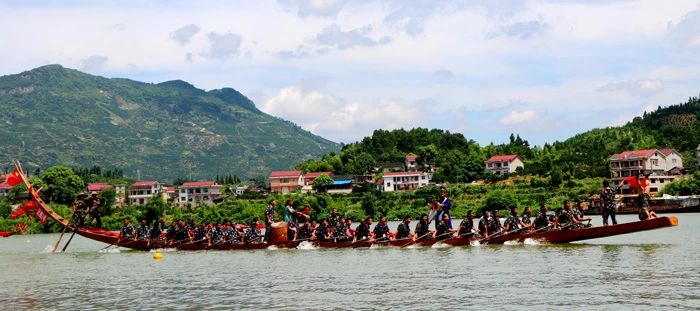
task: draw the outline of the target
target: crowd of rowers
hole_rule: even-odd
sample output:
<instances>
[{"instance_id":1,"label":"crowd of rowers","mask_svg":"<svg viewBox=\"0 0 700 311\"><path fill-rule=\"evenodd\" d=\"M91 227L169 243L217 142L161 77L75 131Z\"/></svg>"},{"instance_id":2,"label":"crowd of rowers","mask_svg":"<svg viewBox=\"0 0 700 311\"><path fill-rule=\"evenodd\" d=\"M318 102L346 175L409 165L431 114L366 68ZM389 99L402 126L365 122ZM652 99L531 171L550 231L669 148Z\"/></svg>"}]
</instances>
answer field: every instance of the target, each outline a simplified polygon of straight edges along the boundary
<instances>
[{"instance_id":1,"label":"crowd of rowers","mask_svg":"<svg viewBox=\"0 0 700 311\"><path fill-rule=\"evenodd\" d=\"M585 216L582 203L574 209L570 201L565 201L563 207L555 213L549 212L547 205L542 204L533 221L530 207L526 208L520 216L514 207L502 224L498 210L485 211L474 227L475 214L469 210L457 228L453 228L449 210L451 203L444 199L440 201L433 220L426 214L422 215L412 231L410 227L412 220L411 216L405 216L394 232L390 231L386 217L381 217L376 225L372 229L373 219L369 217L360 220L359 225L353 228L353 220L338 216L338 211L334 208L328 217L319 222L311 221L307 213L292 210L290 201L286 201L285 219L288 223L288 240L293 241L313 241L350 242L367 240L379 242L392 240L420 241L433 239L441 240L453 237L487 239L498 235L535 230L557 230L590 226L590 218ZM271 226L274 221L274 208L276 201L271 201L265 214L265 234L260 229L261 225L259 220L252 221L249 226L243 226L227 220L221 223L212 223L204 222L198 225L193 221L187 223L182 219L174 221L167 227L164 219L154 223L150 228L145 220L141 221L139 226L135 227L130 224L128 218L124 218L124 224L119 235L120 241L139 240L159 246L175 246L191 243L201 243L210 246L225 243L236 244L269 242ZM430 224L434 221L435 225L434 229L430 229Z\"/></svg>"}]
</instances>

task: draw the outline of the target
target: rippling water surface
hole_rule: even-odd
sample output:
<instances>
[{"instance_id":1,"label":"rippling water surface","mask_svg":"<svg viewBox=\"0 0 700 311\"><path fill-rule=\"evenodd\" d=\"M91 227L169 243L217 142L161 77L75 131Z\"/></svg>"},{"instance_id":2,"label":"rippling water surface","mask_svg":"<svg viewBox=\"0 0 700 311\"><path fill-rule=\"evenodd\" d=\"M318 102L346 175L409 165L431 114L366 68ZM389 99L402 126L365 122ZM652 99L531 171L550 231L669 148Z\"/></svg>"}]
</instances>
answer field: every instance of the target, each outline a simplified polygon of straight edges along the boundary
<instances>
[{"instance_id":1,"label":"rippling water surface","mask_svg":"<svg viewBox=\"0 0 700 311\"><path fill-rule=\"evenodd\" d=\"M57 238L58 234L21 236L0 239L0 309L94 310L115 309L165 310L272 309L298 310L303 309L377 309L381 310L436 309L542 310L603 309L625 310L654 309L700 309L700 214L680 214L677 227L562 245L529 243L512 245L402 249L391 248L363 249L323 249L189 252L166 251L162 261L153 261L151 253L126 250L99 252L106 245L76 236L66 254L52 254L47 251ZM621 222L633 221L637 217L622 215Z\"/></svg>"}]
</instances>

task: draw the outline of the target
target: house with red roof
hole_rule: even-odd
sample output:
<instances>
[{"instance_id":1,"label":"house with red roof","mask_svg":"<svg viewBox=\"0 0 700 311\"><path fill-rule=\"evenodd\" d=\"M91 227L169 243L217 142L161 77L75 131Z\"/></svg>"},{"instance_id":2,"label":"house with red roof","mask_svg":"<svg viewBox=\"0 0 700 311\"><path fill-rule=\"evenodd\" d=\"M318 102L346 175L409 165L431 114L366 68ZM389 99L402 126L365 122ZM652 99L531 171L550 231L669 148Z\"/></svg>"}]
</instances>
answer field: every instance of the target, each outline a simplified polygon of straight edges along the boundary
<instances>
[{"instance_id":1,"label":"house with red roof","mask_svg":"<svg viewBox=\"0 0 700 311\"><path fill-rule=\"evenodd\" d=\"M406 190L414 190L428 185L432 177L429 173L421 171L407 171L405 172L385 172L382 179L379 179L382 181L381 190L388 192Z\"/></svg>"},{"instance_id":2,"label":"house with red roof","mask_svg":"<svg viewBox=\"0 0 700 311\"><path fill-rule=\"evenodd\" d=\"M184 182L179 188L178 202L182 205L190 204L192 206L196 206L201 203L208 204L212 204L215 199L221 198L221 190L223 186L212 180L206 181Z\"/></svg>"},{"instance_id":3,"label":"house with red roof","mask_svg":"<svg viewBox=\"0 0 700 311\"><path fill-rule=\"evenodd\" d=\"M412 153L408 153L405 157L405 162L404 164L406 168L406 170L415 170L417 166L417 155L416 155Z\"/></svg>"},{"instance_id":4,"label":"house with red roof","mask_svg":"<svg viewBox=\"0 0 700 311\"><path fill-rule=\"evenodd\" d=\"M5 181L5 180L4 176L0 176L4 178L0 179L0 198L4 198L7 197L8 194L12 187L8 185Z\"/></svg>"},{"instance_id":5,"label":"house with red roof","mask_svg":"<svg viewBox=\"0 0 700 311\"><path fill-rule=\"evenodd\" d=\"M135 181L128 189L128 201L130 205L141 205L146 204L151 197L156 194L162 193L162 187L160 183L156 181Z\"/></svg>"},{"instance_id":6,"label":"house with red roof","mask_svg":"<svg viewBox=\"0 0 700 311\"><path fill-rule=\"evenodd\" d=\"M301 171L291 170L293 171L272 171L269 176L270 187L272 192L290 193L299 190L303 187L304 183L303 172Z\"/></svg>"},{"instance_id":7,"label":"house with red roof","mask_svg":"<svg viewBox=\"0 0 700 311\"><path fill-rule=\"evenodd\" d=\"M104 190L114 188L108 183L103 183L97 182L95 183L88 183L86 187L86 191L89 193L96 192L100 192Z\"/></svg>"},{"instance_id":8,"label":"house with red roof","mask_svg":"<svg viewBox=\"0 0 700 311\"><path fill-rule=\"evenodd\" d=\"M681 154L673 149L645 149L643 150L630 150L615 154L609 157L612 182L616 183L628 177L637 176L641 174L647 175L650 182L650 189L653 194L662 190L664 186L683 174L684 170ZM627 193L633 193L635 189L629 189L628 184L623 184L623 191L628 189Z\"/></svg>"},{"instance_id":9,"label":"house with red roof","mask_svg":"<svg viewBox=\"0 0 700 311\"><path fill-rule=\"evenodd\" d=\"M486 161L485 162L485 169L490 172L497 175L503 175L515 173L518 167L524 168L524 163L522 159L519 155L515 154L511 154L509 155L497 155L493 156Z\"/></svg>"}]
</instances>

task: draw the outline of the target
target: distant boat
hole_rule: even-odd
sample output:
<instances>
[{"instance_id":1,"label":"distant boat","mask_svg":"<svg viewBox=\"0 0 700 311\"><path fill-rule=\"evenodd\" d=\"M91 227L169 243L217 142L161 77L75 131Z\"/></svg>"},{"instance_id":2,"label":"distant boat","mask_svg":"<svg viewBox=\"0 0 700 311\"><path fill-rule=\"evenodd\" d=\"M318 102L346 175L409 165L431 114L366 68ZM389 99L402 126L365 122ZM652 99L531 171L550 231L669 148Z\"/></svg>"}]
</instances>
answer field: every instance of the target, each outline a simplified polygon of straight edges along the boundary
<instances>
[{"instance_id":1,"label":"distant boat","mask_svg":"<svg viewBox=\"0 0 700 311\"><path fill-rule=\"evenodd\" d=\"M700 196L673 196L665 195L662 197L654 197L650 199L650 209L658 214L661 213L679 213L700 212ZM617 214L637 214L639 210L635 195L625 195L618 203ZM598 197L592 197L589 201L589 207L585 214L594 215L600 215L600 208L602 205L602 200Z\"/></svg>"}]
</instances>

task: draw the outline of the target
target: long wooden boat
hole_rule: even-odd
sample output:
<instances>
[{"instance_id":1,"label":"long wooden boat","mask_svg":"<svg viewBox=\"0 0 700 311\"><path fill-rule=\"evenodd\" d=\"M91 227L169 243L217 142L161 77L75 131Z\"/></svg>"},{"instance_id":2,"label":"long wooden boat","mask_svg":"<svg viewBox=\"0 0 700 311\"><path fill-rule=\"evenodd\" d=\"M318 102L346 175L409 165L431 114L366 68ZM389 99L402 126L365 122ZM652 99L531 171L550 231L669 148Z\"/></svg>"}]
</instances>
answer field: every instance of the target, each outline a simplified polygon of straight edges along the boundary
<instances>
[{"instance_id":1,"label":"long wooden boat","mask_svg":"<svg viewBox=\"0 0 700 311\"><path fill-rule=\"evenodd\" d=\"M5 231L0 231L0 237L8 237L13 235L17 232Z\"/></svg>"},{"instance_id":2,"label":"long wooden boat","mask_svg":"<svg viewBox=\"0 0 700 311\"><path fill-rule=\"evenodd\" d=\"M563 230L554 230L543 232L527 232L515 234L507 234L486 240L487 244L500 244L510 241L523 241L529 238L550 243L564 243L605 237L667 227L678 226L678 220L674 215L641 221L608 226ZM32 198L37 204L45 217L50 218L78 234L90 239L121 247L146 251L156 248L170 247L157 243L149 243L143 240L120 240L118 232L98 229L76 228L66 219L56 212L42 200L39 194L31 185L18 163L14 162L20 171L21 176ZM264 249L274 245L268 243L238 244L224 243L210 246L204 243L185 243L174 247L181 250L205 250L209 249L224 250L247 249ZM345 247L362 248L370 247L374 245L387 246L405 246L408 242L404 240L377 242L369 239L355 242L334 242L330 241L314 242L318 247L339 248ZM473 238L463 238L453 237L439 241L434 239L419 242L415 245L423 247L431 246L438 242L442 242L448 245L456 246L469 245ZM296 248L301 241L291 241L274 244L275 247L284 248Z\"/></svg>"}]
</instances>

